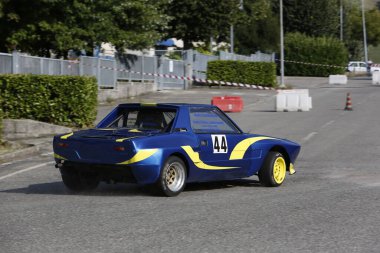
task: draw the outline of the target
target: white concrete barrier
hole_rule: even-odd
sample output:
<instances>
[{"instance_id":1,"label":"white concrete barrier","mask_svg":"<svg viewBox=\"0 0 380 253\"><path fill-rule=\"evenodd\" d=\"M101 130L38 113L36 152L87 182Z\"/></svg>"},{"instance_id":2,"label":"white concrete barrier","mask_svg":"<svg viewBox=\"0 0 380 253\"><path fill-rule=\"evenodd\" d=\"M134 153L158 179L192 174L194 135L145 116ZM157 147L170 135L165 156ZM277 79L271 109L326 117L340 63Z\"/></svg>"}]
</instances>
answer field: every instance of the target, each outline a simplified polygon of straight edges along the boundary
<instances>
[{"instance_id":1,"label":"white concrete barrier","mask_svg":"<svg viewBox=\"0 0 380 253\"><path fill-rule=\"evenodd\" d=\"M374 71L372 74L372 84L375 85L380 85L380 71Z\"/></svg>"},{"instance_id":2,"label":"white concrete barrier","mask_svg":"<svg viewBox=\"0 0 380 253\"><path fill-rule=\"evenodd\" d=\"M345 75L330 75L329 78L329 84L347 84L347 76Z\"/></svg>"},{"instance_id":3,"label":"white concrete barrier","mask_svg":"<svg viewBox=\"0 0 380 253\"><path fill-rule=\"evenodd\" d=\"M6 139L15 139L30 138L34 138L54 135L59 134L68 133L72 131L72 129L67 127L61 126L56 125L38 121L27 119L3 119L3 137Z\"/></svg>"},{"instance_id":4,"label":"white concrete barrier","mask_svg":"<svg viewBox=\"0 0 380 253\"><path fill-rule=\"evenodd\" d=\"M309 90L307 89L295 89L293 90L278 90L278 94L276 96L275 110L279 112L280 111L309 111L312 107L312 99L309 95Z\"/></svg>"}]
</instances>

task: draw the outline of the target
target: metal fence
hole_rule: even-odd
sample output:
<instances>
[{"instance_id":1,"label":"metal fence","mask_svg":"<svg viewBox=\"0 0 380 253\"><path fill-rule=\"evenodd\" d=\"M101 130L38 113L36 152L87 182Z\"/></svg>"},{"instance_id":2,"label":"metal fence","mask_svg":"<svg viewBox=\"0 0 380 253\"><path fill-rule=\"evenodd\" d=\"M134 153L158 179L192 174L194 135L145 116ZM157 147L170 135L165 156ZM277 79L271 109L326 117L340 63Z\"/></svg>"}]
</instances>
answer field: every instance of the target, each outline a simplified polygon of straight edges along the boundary
<instances>
[{"instance_id":1,"label":"metal fence","mask_svg":"<svg viewBox=\"0 0 380 253\"><path fill-rule=\"evenodd\" d=\"M99 87L116 88L117 80L140 81L150 81L158 83L158 89L185 89L187 86L187 81L173 78L161 77L153 74L170 75L206 79L207 63L210 61L221 60L259 61L274 62L274 54L265 54L258 52L249 56L238 55L225 52L219 52L219 56L208 55L202 54L194 50L187 50L181 52L183 60L175 60L169 59L164 56L151 56L128 54L120 54L115 56L115 59L104 59L96 57L89 57L83 56L74 61L67 60L38 57L21 54L17 52L10 54L0 53L0 73L24 73L54 75L67 75L96 76Z\"/></svg>"}]
</instances>

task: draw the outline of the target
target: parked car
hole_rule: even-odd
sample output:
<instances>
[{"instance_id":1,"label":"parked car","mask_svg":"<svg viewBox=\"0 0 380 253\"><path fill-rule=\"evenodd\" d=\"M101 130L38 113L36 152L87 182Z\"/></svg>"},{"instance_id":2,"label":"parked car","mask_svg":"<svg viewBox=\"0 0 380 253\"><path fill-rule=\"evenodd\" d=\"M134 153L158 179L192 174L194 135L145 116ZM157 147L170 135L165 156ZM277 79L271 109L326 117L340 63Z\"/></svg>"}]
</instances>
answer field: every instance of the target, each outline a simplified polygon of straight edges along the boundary
<instances>
[{"instance_id":1,"label":"parked car","mask_svg":"<svg viewBox=\"0 0 380 253\"><path fill-rule=\"evenodd\" d=\"M347 70L350 72L368 72L368 67L367 63L359 61L350 61L348 65Z\"/></svg>"},{"instance_id":2,"label":"parked car","mask_svg":"<svg viewBox=\"0 0 380 253\"><path fill-rule=\"evenodd\" d=\"M294 164L300 150L299 144L283 139L261 135L244 133L230 118L217 107L210 105L186 104L169 104L120 104L101 121L94 129L82 130L67 134L54 136L53 144L56 167L60 169L63 182L69 189L76 192L95 189L100 182L116 183L120 182L135 183L142 185L153 185L157 191L167 196L177 196L184 188L186 183L236 179L258 175L260 182L266 186L279 186L283 183L287 171L291 174L295 173Z\"/></svg>"}]
</instances>

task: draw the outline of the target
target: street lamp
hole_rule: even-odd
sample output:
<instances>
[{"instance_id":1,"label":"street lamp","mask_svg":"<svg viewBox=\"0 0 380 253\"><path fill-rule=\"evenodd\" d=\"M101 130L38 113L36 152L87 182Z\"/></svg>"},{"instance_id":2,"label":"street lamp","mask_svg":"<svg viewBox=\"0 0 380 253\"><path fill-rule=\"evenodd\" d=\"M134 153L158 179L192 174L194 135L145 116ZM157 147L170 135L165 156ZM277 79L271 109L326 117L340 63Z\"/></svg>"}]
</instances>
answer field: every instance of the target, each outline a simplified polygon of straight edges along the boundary
<instances>
[{"instance_id":1,"label":"street lamp","mask_svg":"<svg viewBox=\"0 0 380 253\"><path fill-rule=\"evenodd\" d=\"M280 56L281 72L281 76L280 87L283 88L285 87L284 80L284 40L283 21L283 0L280 0Z\"/></svg>"},{"instance_id":2,"label":"street lamp","mask_svg":"<svg viewBox=\"0 0 380 253\"><path fill-rule=\"evenodd\" d=\"M364 48L365 61L368 65L368 58L367 41L366 30L365 17L364 6L364 2L365 1L361 0L362 8L362 18L363 32Z\"/></svg>"},{"instance_id":3,"label":"street lamp","mask_svg":"<svg viewBox=\"0 0 380 253\"><path fill-rule=\"evenodd\" d=\"M232 23L230 26L230 52L233 53L234 53L234 26ZM244 10L243 1L244 0L240 0L239 5L239 9L240 11Z\"/></svg>"},{"instance_id":4,"label":"street lamp","mask_svg":"<svg viewBox=\"0 0 380 253\"><path fill-rule=\"evenodd\" d=\"M340 0L340 40L343 41L343 5L342 1L344 0Z\"/></svg>"}]
</instances>

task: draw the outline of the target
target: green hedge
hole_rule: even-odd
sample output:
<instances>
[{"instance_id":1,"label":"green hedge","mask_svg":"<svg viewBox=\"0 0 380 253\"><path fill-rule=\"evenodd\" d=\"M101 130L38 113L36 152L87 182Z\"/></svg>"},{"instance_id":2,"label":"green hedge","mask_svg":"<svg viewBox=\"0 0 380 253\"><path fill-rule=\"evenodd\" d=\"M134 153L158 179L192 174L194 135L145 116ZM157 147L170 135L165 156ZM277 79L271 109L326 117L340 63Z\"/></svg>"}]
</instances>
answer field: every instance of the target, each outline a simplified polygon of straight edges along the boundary
<instances>
[{"instance_id":1,"label":"green hedge","mask_svg":"<svg viewBox=\"0 0 380 253\"><path fill-rule=\"evenodd\" d=\"M225 81L230 82L235 82L247 84L252 84L272 87L276 86L276 67L275 63L263 62L253 62L231 61L230 60L226 61L212 61L208 62L207 73L207 78L213 80Z\"/></svg>"},{"instance_id":2,"label":"green hedge","mask_svg":"<svg viewBox=\"0 0 380 253\"><path fill-rule=\"evenodd\" d=\"M0 146L1 144L2 136L3 124L2 126L3 114L2 107L0 107ZM1 103L1 96L0 98L0 105Z\"/></svg>"},{"instance_id":3,"label":"green hedge","mask_svg":"<svg viewBox=\"0 0 380 253\"><path fill-rule=\"evenodd\" d=\"M92 77L66 76L31 75L32 74L22 75L5 74L7 75L0 75L0 86L1 106L5 118L12 118L16 119L21 118L32 119L57 124L82 127L92 125L96 117L97 95L97 88L96 79Z\"/></svg>"},{"instance_id":4,"label":"green hedge","mask_svg":"<svg viewBox=\"0 0 380 253\"><path fill-rule=\"evenodd\" d=\"M344 44L336 38L326 37L311 37L298 33L290 33L285 36L285 75L290 76L327 76L333 74L341 74L345 72L345 67L348 62L348 51ZM287 62L286 60L329 65L342 66L341 68L330 67L326 66L319 66L309 65Z\"/></svg>"}]
</instances>

